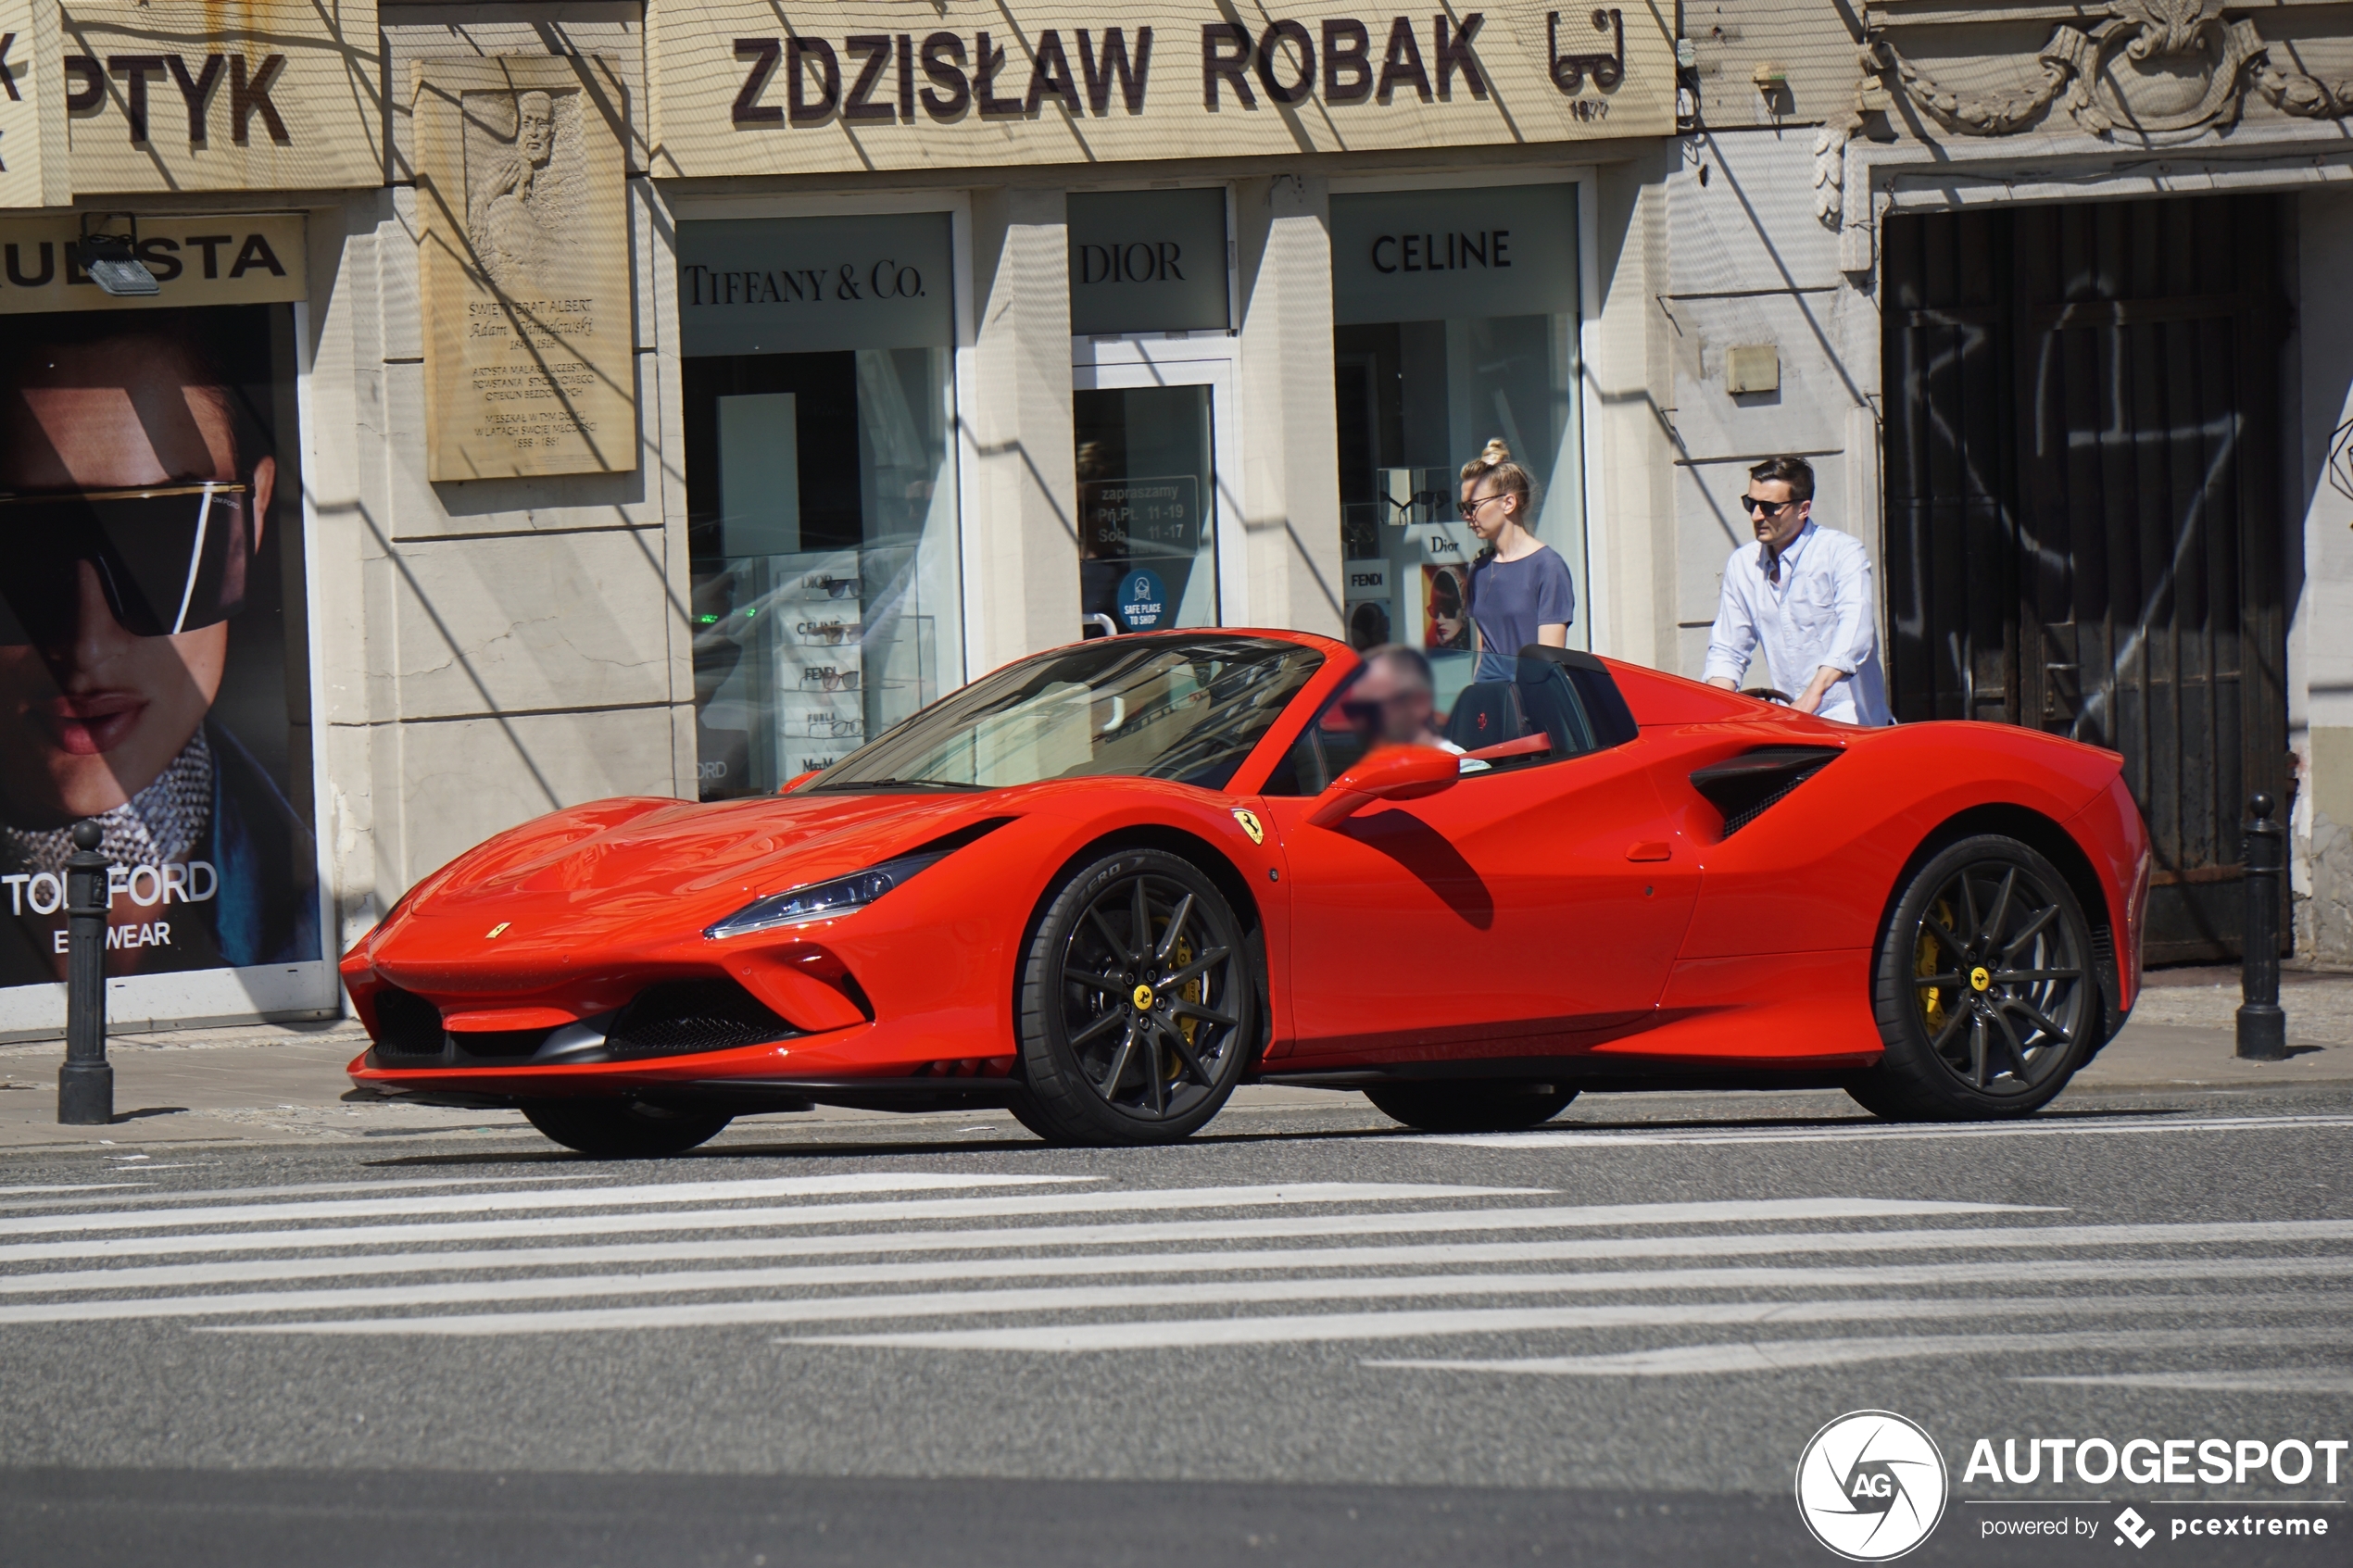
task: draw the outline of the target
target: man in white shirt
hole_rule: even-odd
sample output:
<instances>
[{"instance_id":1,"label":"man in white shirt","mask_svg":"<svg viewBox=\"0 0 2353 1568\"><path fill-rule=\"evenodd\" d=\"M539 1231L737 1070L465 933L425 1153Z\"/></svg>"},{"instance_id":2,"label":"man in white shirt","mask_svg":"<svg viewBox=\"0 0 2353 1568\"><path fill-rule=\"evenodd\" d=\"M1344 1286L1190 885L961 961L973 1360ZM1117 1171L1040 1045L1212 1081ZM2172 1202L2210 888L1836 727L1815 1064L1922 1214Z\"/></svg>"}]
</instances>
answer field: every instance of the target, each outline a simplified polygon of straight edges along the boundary
<instances>
[{"instance_id":1,"label":"man in white shirt","mask_svg":"<svg viewBox=\"0 0 2353 1568\"><path fill-rule=\"evenodd\" d=\"M1743 502L1759 543L1735 549L1723 571L1719 609L1712 629L1705 677L1711 684L1735 690L1754 654L1761 651L1771 687L1788 694L1795 710L1851 723L1880 726L1892 722L1876 647L1876 610L1870 563L1862 543L1848 534L1818 526L1809 518L1815 480L1810 465L1800 458L1778 456L1754 466Z\"/></svg>"}]
</instances>

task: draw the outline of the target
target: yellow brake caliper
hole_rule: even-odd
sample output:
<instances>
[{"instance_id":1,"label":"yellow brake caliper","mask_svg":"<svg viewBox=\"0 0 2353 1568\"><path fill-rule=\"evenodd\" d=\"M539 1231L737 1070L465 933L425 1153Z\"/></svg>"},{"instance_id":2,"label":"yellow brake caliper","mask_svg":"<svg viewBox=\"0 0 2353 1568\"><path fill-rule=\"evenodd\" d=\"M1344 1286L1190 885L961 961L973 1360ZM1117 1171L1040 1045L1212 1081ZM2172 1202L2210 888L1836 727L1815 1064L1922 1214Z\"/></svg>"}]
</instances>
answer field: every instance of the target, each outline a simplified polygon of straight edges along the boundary
<instances>
[{"instance_id":1,"label":"yellow brake caliper","mask_svg":"<svg viewBox=\"0 0 2353 1568\"><path fill-rule=\"evenodd\" d=\"M1179 988L1178 996L1187 1002L1199 1005L1202 998L1205 985L1202 976L1196 976ZM1189 939L1180 937L1172 954L1176 968L1181 970L1193 960L1193 949ZM1176 1026L1183 1035L1189 1046L1198 1047L1196 1034L1201 1021L1190 1016L1176 1020ZM1184 1067L1181 1059L1171 1053L1168 1075L1172 1081L1181 1074Z\"/></svg>"},{"instance_id":2,"label":"yellow brake caliper","mask_svg":"<svg viewBox=\"0 0 2353 1568\"><path fill-rule=\"evenodd\" d=\"M1946 1024L1949 1018L1945 987L1920 987L1920 1002L1926 1025L1932 1039ZM1934 936L1924 931L1919 936L1916 947L1916 975L1926 978L1943 972L1944 967L1940 945ZM1950 931L1953 923L1953 912L1949 903L1940 902L1930 912Z\"/></svg>"}]
</instances>

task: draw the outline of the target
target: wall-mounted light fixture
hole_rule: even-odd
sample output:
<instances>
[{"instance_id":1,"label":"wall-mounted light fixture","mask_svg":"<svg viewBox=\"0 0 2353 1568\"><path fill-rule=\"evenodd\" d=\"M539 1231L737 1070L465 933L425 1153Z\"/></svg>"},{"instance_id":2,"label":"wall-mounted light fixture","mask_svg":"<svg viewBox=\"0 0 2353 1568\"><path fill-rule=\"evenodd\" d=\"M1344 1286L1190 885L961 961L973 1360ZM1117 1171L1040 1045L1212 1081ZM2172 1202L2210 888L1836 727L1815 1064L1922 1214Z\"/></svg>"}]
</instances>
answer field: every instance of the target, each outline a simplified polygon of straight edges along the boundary
<instances>
[{"instance_id":1,"label":"wall-mounted light fixture","mask_svg":"<svg viewBox=\"0 0 2353 1568\"><path fill-rule=\"evenodd\" d=\"M150 296L160 294L160 282L137 257L136 218L132 214L83 213L79 250L82 269L105 294L118 297Z\"/></svg>"}]
</instances>

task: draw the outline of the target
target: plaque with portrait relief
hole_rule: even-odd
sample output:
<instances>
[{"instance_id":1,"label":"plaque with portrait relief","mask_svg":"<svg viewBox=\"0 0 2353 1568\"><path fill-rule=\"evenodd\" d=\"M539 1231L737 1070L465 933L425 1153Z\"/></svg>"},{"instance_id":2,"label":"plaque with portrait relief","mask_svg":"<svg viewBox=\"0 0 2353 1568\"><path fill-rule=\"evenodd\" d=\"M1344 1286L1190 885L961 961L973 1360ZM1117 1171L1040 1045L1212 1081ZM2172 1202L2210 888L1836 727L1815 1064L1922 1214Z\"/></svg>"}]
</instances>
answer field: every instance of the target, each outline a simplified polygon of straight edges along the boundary
<instances>
[{"instance_id":1,"label":"plaque with portrait relief","mask_svg":"<svg viewBox=\"0 0 2353 1568\"><path fill-rule=\"evenodd\" d=\"M430 479L443 481L630 470L638 466L624 157L625 98L614 70L598 57L433 58L415 62L411 95L417 130Z\"/></svg>"}]
</instances>

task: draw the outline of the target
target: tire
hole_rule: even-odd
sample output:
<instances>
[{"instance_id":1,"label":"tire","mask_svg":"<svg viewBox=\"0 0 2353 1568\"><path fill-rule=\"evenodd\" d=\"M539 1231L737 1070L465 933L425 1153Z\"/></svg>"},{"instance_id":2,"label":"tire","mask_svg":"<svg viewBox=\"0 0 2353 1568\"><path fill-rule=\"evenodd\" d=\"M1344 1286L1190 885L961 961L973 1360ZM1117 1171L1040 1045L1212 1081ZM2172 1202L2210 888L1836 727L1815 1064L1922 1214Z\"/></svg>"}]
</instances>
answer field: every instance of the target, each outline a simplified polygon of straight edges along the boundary
<instances>
[{"instance_id":1,"label":"tire","mask_svg":"<svg viewBox=\"0 0 2353 1568\"><path fill-rule=\"evenodd\" d=\"M1016 997L1019 1067L1028 1092L1015 1117L1053 1144L1094 1147L1154 1146L1184 1139L1218 1113L1239 1082L1256 1035L1256 982L1239 922L1213 882L1191 862L1163 850L1120 850L1074 871L1050 892L1023 963Z\"/></svg>"},{"instance_id":2,"label":"tire","mask_svg":"<svg viewBox=\"0 0 2353 1568\"><path fill-rule=\"evenodd\" d=\"M1477 1082L1437 1082L1384 1085L1365 1090L1367 1098L1386 1115L1411 1127L1430 1132L1490 1132L1523 1129L1550 1121L1577 1098L1578 1090L1544 1085Z\"/></svg>"},{"instance_id":3,"label":"tire","mask_svg":"<svg viewBox=\"0 0 2353 1568\"><path fill-rule=\"evenodd\" d=\"M2051 1102L2103 1039L2102 999L2093 966L2090 926L2066 878L2038 851L2007 836L1985 834L1946 847L1919 870L1896 899L1874 959L1874 1010L1885 1053L1880 1064L1848 1083L1849 1095L1876 1115L1893 1121L1972 1121L2023 1117Z\"/></svg>"},{"instance_id":4,"label":"tire","mask_svg":"<svg viewBox=\"0 0 2353 1568\"><path fill-rule=\"evenodd\" d=\"M632 1100L604 1099L536 1101L522 1108L531 1123L551 1140L591 1158L612 1160L661 1158L679 1154L708 1142L734 1120L727 1114L668 1110Z\"/></svg>"}]
</instances>

